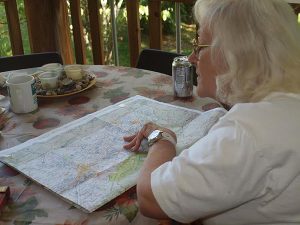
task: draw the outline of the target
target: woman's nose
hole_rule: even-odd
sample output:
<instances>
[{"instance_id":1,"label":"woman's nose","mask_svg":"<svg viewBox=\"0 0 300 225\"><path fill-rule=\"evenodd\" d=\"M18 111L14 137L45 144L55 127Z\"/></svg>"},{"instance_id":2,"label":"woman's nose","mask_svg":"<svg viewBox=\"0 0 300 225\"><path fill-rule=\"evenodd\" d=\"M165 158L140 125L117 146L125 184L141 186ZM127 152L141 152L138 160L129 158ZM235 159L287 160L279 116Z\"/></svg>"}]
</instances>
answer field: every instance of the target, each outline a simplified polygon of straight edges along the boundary
<instances>
[{"instance_id":1,"label":"woman's nose","mask_svg":"<svg viewBox=\"0 0 300 225\"><path fill-rule=\"evenodd\" d=\"M188 61L195 66L196 66L198 59L196 55L195 55L193 51L188 57Z\"/></svg>"}]
</instances>

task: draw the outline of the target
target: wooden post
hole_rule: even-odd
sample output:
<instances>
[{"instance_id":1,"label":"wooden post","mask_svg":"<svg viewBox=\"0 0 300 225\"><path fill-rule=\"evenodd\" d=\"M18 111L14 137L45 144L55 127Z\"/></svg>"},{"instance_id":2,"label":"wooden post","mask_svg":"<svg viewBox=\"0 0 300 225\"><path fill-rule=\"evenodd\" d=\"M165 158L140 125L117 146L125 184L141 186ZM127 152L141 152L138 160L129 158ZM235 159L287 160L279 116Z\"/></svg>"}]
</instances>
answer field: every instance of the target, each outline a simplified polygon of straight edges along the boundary
<instances>
[{"instance_id":1,"label":"wooden post","mask_svg":"<svg viewBox=\"0 0 300 225\"><path fill-rule=\"evenodd\" d=\"M157 49L161 49L162 47L162 32L161 13L161 0L150 0L148 1L149 7L149 21L150 43L150 48Z\"/></svg>"},{"instance_id":2,"label":"wooden post","mask_svg":"<svg viewBox=\"0 0 300 225\"><path fill-rule=\"evenodd\" d=\"M24 54L22 39L20 26L18 12L17 7L16 0L11 0L7 1L4 1L7 20L8 22L9 34L11 45L13 55L20 55Z\"/></svg>"},{"instance_id":3,"label":"wooden post","mask_svg":"<svg viewBox=\"0 0 300 225\"><path fill-rule=\"evenodd\" d=\"M130 63L131 67L136 67L136 66L140 51L141 39L140 28L139 7L139 0L126 0L127 17L128 23L128 35L129 43Z\"/></svg>"},{"instance_id":4,"label":"wooden post","mask_svg":"<svg viewBox=\"0 0 300 225\"><path fill-rule=\"evenodd\" d=\"M62 57L64 64L72 64L74 63L72 47L71 44L70 29L68 17L68 12L67 5L66 1L56 0L51 0L53 1L54 17L56 44Z\"/></svg>"},{"instance_id":5,"label":"wooden post","mask_svg":"<svg viewBox=\"0 0 300 225\"><path fill-rule=\"evenodd\" d=\"M73 28L73 35L74 41L75 53L76 63L83 64L87 63L86 62L86 58L85 43L83 37L83 28L81 19L80 8L80 0L70 0L70 5L71 17Z\"/></svg>"},{"instance_id":6,"label":"wooden post","mask_svg":"<svg viewBox=\"0 0 300 225\"><path fill-rule=\"evenodd\" d=\"M24 0L26 17L27 17L28 29L29 39L31 51L35 53L39 52L56 51L55 37L54 30L52 6L51 2L48 0L41 0L37 1L31 0Z\"/></svg>"},{"instance_id":7,"label":"wooden post","mask_svg":"<svg viewBox=\"0 0 300 225\"><path fill-rule=\"evenodd\" d=\"M68 20L66 14L67 13L66 2L59 0L24 0L25 12L27 19L29 39L31 50L31 52L35 53L42 52L59 52L61 55L65 63L72 63L73 61L71 56L72 54L70 39L67 34L69 31L69 25Z\"/></svg>"},{"instance_id":8,"label":"wooden post","mask_svg":"<svg viewBox=\"0 0 300 225\"><path fill-rule=\"evenodd\" d=\"M103 38L101 30L102 27L100 23L99 8L99 1L97 0L88 0L88 6L90 25L91 37L92 43L93 61L95 65L100 64L104 64L104 53L103 42Z\"/></svg>"}]
</instances>

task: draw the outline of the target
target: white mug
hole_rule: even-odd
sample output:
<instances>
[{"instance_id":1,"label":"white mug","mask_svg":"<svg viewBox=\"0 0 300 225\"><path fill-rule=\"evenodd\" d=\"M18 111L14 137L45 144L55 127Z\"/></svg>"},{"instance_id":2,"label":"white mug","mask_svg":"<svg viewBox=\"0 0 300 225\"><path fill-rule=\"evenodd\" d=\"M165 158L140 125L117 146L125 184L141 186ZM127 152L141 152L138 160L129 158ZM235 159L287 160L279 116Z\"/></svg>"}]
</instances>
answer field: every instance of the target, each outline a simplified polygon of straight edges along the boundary
<instances>
[{"instance_id":1,"label":"white mug","mask_svg":"<svg viewBox=\"0 0 300 225\"><path fill-rule=\"evenodd\" d=\"M36 89L35 84L35 80L33 76L27 75L21 75L13 76L13 75L8 77L6 83L8 90L8 94L10 98L10 106L12 111L16 113L28 113L34 111L38 108L37 99Z\"/></svg>"}]
</instances>

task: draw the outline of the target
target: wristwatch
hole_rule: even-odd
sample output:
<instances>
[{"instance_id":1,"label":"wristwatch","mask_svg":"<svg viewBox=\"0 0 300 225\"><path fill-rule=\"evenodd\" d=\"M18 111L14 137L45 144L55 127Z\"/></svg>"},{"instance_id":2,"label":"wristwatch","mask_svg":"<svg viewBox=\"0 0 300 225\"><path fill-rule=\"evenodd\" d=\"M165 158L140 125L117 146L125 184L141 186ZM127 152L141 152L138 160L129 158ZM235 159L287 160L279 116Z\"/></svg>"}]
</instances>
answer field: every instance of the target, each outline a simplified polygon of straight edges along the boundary
<instances>
[{"instance_id":1,"label":"wristwatch","mask_svg":"<svg viewBox=\"0 0 300 225\"><path fill-rule=\"evenodd\" d=\"M151 146L156 142L159 140L166 140L170 142L174 145L176 145L176 141L174 137L168 133L160 130L155 130L153 131L152 131L148 137L148 145Z\"/></svg>"}]
</instances>

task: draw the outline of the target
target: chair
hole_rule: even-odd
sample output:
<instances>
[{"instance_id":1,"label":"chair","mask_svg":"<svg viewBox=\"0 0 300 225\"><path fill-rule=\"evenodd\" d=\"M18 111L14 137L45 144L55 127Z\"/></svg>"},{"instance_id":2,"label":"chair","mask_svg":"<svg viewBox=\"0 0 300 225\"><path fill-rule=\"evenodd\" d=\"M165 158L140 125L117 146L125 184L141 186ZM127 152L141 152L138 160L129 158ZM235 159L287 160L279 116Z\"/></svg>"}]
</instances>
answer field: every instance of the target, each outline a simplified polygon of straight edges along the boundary
<instances>
[{"instance_id":1,"label":"chair","mask_svg":"<svg viewBox=\"0 0 300 225\"><path fill-rule=\"evenodd\" d=\"M50 63L58 63L63 64L62 58L61 58L60 54L59 54L55 52L46 52L44 53L36 53L25 55L21 55L6 57L0 57L0 72L8 71L13 70L24 69L34 67L39 67L45 64Z\"/></svg>"},{"instance_id":2,"label":"chair","mask_svg":"<svg viewBox=\"0 0 300 225\"><path fill-rule=\"evenodd\" d=\"M179 56L183 56L184 55L180 54L153 49L146 49L142 50L139 56L136 68L142 69L149 70L162 73L169 75L172 75L172 63L174 58Z\"/></svg>"},{"instance_id":3,"label":"chair","mask_svg":"<svg viewBox=\"0 0 300 225\"><path fill-rule=\"evenodd\" d=\"M174 58L180 56L184 56L181 54L175 53L154 49L146 49L142 50L139 56L136 68L148 70L158 72L172 76L172 63ZM197 75L196 77L194 73L193 80L194 85L197 85L197 79L196 81Z\"/></svg>"}]
</instances>

